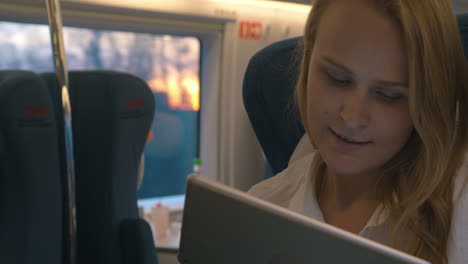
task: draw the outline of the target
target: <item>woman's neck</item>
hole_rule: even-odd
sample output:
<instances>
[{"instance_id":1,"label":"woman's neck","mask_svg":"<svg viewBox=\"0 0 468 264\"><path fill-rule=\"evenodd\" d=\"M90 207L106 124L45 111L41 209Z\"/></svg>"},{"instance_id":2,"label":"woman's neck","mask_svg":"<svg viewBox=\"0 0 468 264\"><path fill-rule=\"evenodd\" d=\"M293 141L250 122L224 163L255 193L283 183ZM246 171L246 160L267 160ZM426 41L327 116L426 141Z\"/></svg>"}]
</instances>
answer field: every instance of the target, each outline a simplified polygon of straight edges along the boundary
<instances>
[{"instance_id":1,"label":"woman's neck","mask_svg":"<svg viewBox=\"0 0 468 264\"><path fill-rule=\"evenodd\" d=\"M355 175L338 175L327 169L323 170L322 190L317 193L317 197L320 208L325 221L329 224L356 234L359 234L364 229L372 215L380 203L377 198L377 193L376 189L377 181L377 174Z\"/></svg>"},{"instance_id":2,"label":"woman's neck","mask_svg":"<svg viewBox=\"0 0 468 264\"><path fill-rule=\"evenodd\" d=\"M324 177L322 183L322 189L320 193L321 199L325 199L333 201L338 206L342 208L347 208L358 202L367 202L374 203L378 202L377 188L378 178L379 176L377 171L359 175L344 175L338 174L327 167L324 171Z\"/></svg>"}]
</instances>

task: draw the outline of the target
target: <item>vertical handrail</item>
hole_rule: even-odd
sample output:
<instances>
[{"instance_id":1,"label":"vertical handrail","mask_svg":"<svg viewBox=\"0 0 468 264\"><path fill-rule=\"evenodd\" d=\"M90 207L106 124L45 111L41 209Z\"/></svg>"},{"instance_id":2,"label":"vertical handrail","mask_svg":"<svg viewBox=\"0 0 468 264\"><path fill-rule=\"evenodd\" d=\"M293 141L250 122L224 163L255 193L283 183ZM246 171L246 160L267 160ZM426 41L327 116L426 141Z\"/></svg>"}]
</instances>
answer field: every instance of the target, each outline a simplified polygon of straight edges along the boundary
<instances>
[{"instance_id":1,"label":"vertical handrail","mask_svg":"<svg viewBox=\"0 0 468 264\"><path fill-rule=\"evenodd\" d=\"M57 77L61 91L62 103L64 122L64 132L67 174L64 180L67 190L67 222L68 238L66 252L68 264L77 264L76 229L76 214L75 191L75 173L74 168L73 145L72 122L72 112L69 95L69 86L68 71L66 61L62 31L62 19L59 0L45 0L46 4L50 29L52 43L54 63Z\"/></svg>"}]
</instances>

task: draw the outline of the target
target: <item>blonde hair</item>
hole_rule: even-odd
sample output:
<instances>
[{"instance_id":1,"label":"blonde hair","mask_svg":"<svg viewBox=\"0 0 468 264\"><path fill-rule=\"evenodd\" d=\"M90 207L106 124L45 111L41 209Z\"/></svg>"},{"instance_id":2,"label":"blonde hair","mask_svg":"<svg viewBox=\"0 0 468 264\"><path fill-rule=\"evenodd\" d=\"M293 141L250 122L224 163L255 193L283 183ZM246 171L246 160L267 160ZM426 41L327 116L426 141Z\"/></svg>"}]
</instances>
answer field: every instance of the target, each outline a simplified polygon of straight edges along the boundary
<instances>
[{"instance_id":1,"label":"blonde hair","mask_svg":"<svg viewBox=\"0 0 468 264\"><path fill-rule=\"evenodd\" d=\"M391 238L390 245L434 263L447 264L447 245L450 232L453 209L454 178L462 160L466 144L468 117L467 89L468 85L466 77L467 66L455 16L449 0L368 0L398 23L405 44L408 69L410 114L414 125L414 130L407 143L402 150L383 166L383 175L378 188L384 207L390 210ZM310 59L319 22L331 0L316 0L308 18L302 43L303 55L296 90L295 98L299 113L305 129L309 130L307 115L307 85ZM315 174L325 164L317 154ZM397 234L404 234L404 244L397 240ZM323 181L323 175L318 174L316 187ZM455 130L455 122L459 120L459 125Z\"/></svg>"}]
</instances>

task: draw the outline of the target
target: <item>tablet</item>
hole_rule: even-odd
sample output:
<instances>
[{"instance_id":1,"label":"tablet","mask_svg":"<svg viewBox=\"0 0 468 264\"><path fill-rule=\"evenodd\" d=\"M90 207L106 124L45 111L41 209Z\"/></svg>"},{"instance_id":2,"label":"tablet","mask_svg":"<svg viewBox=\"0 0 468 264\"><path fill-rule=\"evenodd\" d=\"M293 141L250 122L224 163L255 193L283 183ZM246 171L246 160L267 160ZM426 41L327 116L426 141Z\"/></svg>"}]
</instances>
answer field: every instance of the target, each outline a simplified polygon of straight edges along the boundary
<instances>
[{"instance_id":1,"label":"tablet","mask_svg":"<svg viewBox=\"0 0 468 264\"><path fill-rule=\"evenodd\" d=\"M183 264L235 264L312 264L358 263L363 264L427 264L428 262L337 228L327 224L299 214L252 196L199 175L191 175L188 179L182 226L180 249L178 256L179 262Z\"/></svg>"}]
</instances>

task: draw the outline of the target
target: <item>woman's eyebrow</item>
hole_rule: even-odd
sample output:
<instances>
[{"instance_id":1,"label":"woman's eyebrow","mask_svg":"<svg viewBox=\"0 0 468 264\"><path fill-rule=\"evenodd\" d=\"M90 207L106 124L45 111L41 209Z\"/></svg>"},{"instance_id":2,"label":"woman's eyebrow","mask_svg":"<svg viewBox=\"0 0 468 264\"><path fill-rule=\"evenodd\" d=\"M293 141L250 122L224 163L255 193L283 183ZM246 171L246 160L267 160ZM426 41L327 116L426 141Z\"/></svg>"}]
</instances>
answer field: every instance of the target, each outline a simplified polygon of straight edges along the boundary
<instances>
[{"instance_id":1,"label":"woman's eyebrow","mask_svg":"<svg viewBox=\"0 0 468 264\"><path fill-rule=\"evenodd\" d=\"M350 69L334 60L326 56L321 56L321 60L325 62L327 65L332 67L336 70L342 71L347 74L350 75L354 75L352 71Z\"/></svg>"},{"instance_id":2,"label":"woman's eyebrow","mask_svg":"<svg viewBox=\"0 0 468 264\"><path fill-rule=\"evenodd\" d=\"M321 60L326 64L336 70L338 70L343 72L351 76L355 75L354 74L351 70L342 64L329 57L325 56L321 56ZM376 80L374 83L380 86L385 87L401 87L406 89L408 86L408 84L404 82L393 81L385 80Z\"/></svg>"}]
</instances>

